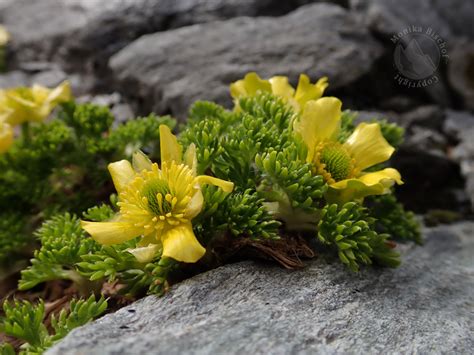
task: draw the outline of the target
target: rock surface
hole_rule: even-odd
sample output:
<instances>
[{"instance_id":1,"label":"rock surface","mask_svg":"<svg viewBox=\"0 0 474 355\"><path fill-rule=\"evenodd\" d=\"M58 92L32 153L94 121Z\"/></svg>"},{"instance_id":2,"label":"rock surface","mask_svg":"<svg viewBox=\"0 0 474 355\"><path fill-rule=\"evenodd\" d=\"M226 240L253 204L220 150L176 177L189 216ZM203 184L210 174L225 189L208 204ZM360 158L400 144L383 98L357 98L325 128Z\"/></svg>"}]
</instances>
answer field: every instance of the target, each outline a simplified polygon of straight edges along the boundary
<instances>
[{"instance_id":1,"label":"rock surface","mask_svg":"<svg viewBox=\"0 0 474 355\"><path fill-rule=\"evenodd\" d=\"M95 0L44 0L40 1L22 0L16 0L0 9L0 22L6 26L11 35L10 52L14 53L16 62L23 62L35 60L47 60L59 57L61 49L68 40L73 32L86 25L90 18L99 14L116 5L123 0L112 0L101 2L99 6Z\"/></svg>"},{"instance_id":2,"label":"rock surface","mask_svg":"<svg viewBox=\"0 0 474 355\"><path fill-rule=\"evenodd\" d=\"M474 222L455 224L426 230L426 244L422 247L403 246L403 265L398 269L366 269L359 274L354 274L343 268L338 262L318 260L311 262L305 270L289 271L273 266L247 262L226 266L195 277L173 287L170 293L162 298L148 297L88 325L73 331L64 340L48 351L47 355L80 354L211 354L234 353L266 354L322 353L470 353L474 345L472 335L474 318L472 313L474 284Z\"/></svg>"},{"instance_id":3,"label":"rock surface","mask_svg":"<svg viewBox=\"0 0 474 355\"><path fill-rule=\"evenodd\" d=\"M390 37L406 28L408 26L422 26L424 30L431 28L445 39L449 39L459 36L474 38L474 30L471 24L474 13L474 4L472 1L456 0L451 1L439 0L420 0L416 1L406 0L350 0L350 8L359 13L372 30L380 34Z\"/></svg>"},{"instance_id":4,"label":"rock surface","mask_svg":"<svg viewBox=\"0 0 474 355\"><path fill-rule=\"evenodd\" d=\"M12 2L7 0L4 4L0 3L0 23L4 23L12 35L12 51L17 61L42 60L55 60L60 62L66 67L75 70L81 69L91 71L104 68L109 56L142 35L197 23L207 22L239 16L282 15L303 4L317 0L294 0L282 2L277 0L111 0L104 1L96 0L43 0L39 1L19 0Z\"/></svg>"},{"instance_id":5,"label":"rock surface","mask_svg":"<svg viewBox=\"0 0 474 355\"><path fill-rule=\"evenodd\" d=\"M448 64L448 79L454 90L461 98L465 107L471 110L474 110L474 77L472 74L472 69L474 66L474 41L469 42L465 41L460 41L452 46L450 53L450 60Z\"/></svg>"},{"instance_id":6,"label":"rock surface","mask_svg":"<svg viewBox=\"0 0 474 355\"><path fill-rule=\"evenodd\" d=\"M465 182L466 191L468 196L471 201L472 211L474 211L474 138L474 127L466 129L460 133L460 143L453 151L453 158L459 162L462 175L464 176Z\"/></svg>"},{"instance_id":7,"label":"rock surface","mask_svg":"<svg viewBox=\"0 0 474 355\"><path fill-rule=\"evenodd\" d=\"M165 112L184 117L190 104L197 99L215 100L220 103L230 103L228 84L243 77L248 71L256 71L264 77L277 74L287 75L295 82L299 73L306 73L312 78L327 75L331 80L331 88L336 88L350 83L369 71L373 63L381 53L381 48L370 35L366 29L345 10L339 6L327 4L316 4L304 6L286 16L275 18L237 18L226 21L193 26L142 37L111 58L111 67L125 93L139 101L142 109L151 109L159 113Z\"/></svg>"}]
</instances>

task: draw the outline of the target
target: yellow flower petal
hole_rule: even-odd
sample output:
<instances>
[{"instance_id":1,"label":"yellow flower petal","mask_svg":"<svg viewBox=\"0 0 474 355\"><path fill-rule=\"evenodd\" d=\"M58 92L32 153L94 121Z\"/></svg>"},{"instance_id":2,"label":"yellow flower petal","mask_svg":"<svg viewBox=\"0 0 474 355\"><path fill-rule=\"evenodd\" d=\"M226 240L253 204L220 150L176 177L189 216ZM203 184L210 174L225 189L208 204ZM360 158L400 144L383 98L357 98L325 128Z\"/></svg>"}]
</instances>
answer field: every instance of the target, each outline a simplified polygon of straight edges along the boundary
<instances>
[{"instance_id":1,"label":"yellow flower petal","mask_svg":"<svg viewBox=\"0 0 474 355\"><path fill-rule=\"evenodd\" d=\"M393 181L400 185L403 184L400 173L396 169L392 168L386 168L379 171L362 174L358 179L363 182L368 186L373 185L379 183L383 183L385 186L390 187L393 185Z\"/></svg>"},{"instance_id":2,"label":"yellow flower petal","mask_svg":"<svg viewBox=\"0 0 474 355\"><path fill-rule=\"evenodd\" d=\"M230 85L230 92L232 97L236 98L255 95L259 91L271 92L272 89L269 81L261 79L254 71L245 75L244 79L236 81Z\"/></svg>"},{"instance_id":3,"label":"yellow flower petal","mask_svg":"<svg viewBox=\"0 0 474 355\"><path fill-rule=\"evenodd\" d=\"M82 228L90 234L94 240L101 244L105 245L109 245L121 243L132 239L140 235L142 230L136 227L132 223L124 222L97 222L81 221Z\"/></svg>"},{"instance_id":4,"label":"yellow flower petal","mask_svg":"<svg viewBox=\"0 0 474 355\"><path fill-rule=\"evenodd\" d=\"M197 162L196 147L194 143L191 143L188 147L184 155L184 163L189 167L190 167L193 172L194 175L198 174L197 173Z\"/></svg>"},{"instance_id":5,"label":"yellow flower petal","mask_svg":"<svg viewBox=\"0 0 474 355\"><path fill-rule=\"evenodd\" d=\"M11 89L6 91L7 98L19 105L23 106L27 108L32 108L32 109L36 107L36 104L33 97L31 95L31 90L27 88L19 87L21 88ZM21 96L24 95L26 96Z\"/></svg>"},{"instance_id":6,"label":"yellow flower petal","mask_svg":"<svg viewBox=\"0 0 474 355\"><path fill-rule=\"evenodd\" d=\"M329 187L326 194L326 199L331 203L343 203L363 198L367 196L384 194L389 192L394 183L403 184L403 182L399 173L396 169L391 168L387 168L380 171L367 173L358 178L342 180L331 185Z\"/></svg>"},{"instance_id":7,"label":"yellow flower petal","mask_svg":"<svg viewBox=\"0 0 474 355\"><path fill-rule=\"evenodd\" d=\"M140 172L144 170L151 170L152 168L152 163L148 156L141 151L140 150L136 152L135 152L132 157L132 166L135 172Z\"/></svg>"},{"instance_id":8,"label":"yellow flower petal","mask_svg":"<svg viewBox=\"0 0 474 355\"><path fill-rule=\"evenodd\" d=\"M71 99L70 83L66 81L52 90L36 84L30 88L22 87L6 90L0 92L0 118L13 125L21 124L26 121L33 121L40 122L46 119L50 114L57 104Z\"/></svg>"},{"instance_id":9,"label":"yellow flower petal","mask_svg":"<svg viewBox=\"0 0 474 355\"><path fill-rule=\"evenodd\" d=\"M0 154L1 154L7 151L13 143L14 137L14 133L12 127L8 123L2 122L0 120Z\"/></svg>"},{"instance_id":10,"label":"yellow flower petal","mask_svg":"<svg viewBox=\"0 0 474 355\"><path fill-rule=\"evenodd\" d=\"M33 99L37 106L36 110L41 119L42 120L48 116L49 116L52 111L59 103L69 101L71 98L71 94L70 83L67 81L65 81L52 90L47 88L40 85L34 84L31 89Z\"/></svg>"},{"instance_id":11,"label":"yellow flower petal","mask_svg":"<svg viewBox=\"0 0 474 355\"><path fill-rule=\"evenodd\" d=\"M271 85L272 93L275 95L279 96L288 100L292 99L295 92L295 89L290 85L287 77L283 76L275 76L271 78L270 77L269 81Z\"/></svg>"},{"instance_id":12,"label":"yellow flower petal","mask_svg":"<svg viewBox=\"0 0 474 355\"><path fill-rule=\"evenodd\" d=\"M56 105L59 103L68 101L72 99L72 95L71 91L70 82L66 80L52 90L50 92L47 98L48 102L54 105Z\"/></svg>"},{"instance_id":13,"label":"yellow flower petal","mask_svg":"<svg viewBox=\"0 0 474 355\"><path fill-rule=\"evenodd\" d=\"M190 220L197 216L201 211L203 206L204 200L204 198L201 189L198 189L187 206L186 209L185 213L185 217Z\"/></svg>"},{"instance_id":14,"label":"yellow flower petal","mask_svg":"<svg viewBox=\"0 0 474 355\"><path fill-rule=\"evenodd\" d=\"M305 106L302 114L299 120L295 121L294 127L295 131L301 135L308 148L308 162L312 162L314 155L314 151L317 143L330 138L338 131L340 124L342 102L338 99L334 97L325 97L317 100L308 101Z\"/></svg>"},{"instance_id":15,"label":"yellow flower petal","mask_svg":"<svg viewBox=\"0 0 474 355\"><path fill-rule=\"evenodd\" d=\"M201 175L196 178L196 181L199 185L208 184L220 187L224 192L228 193L232 192L234 186L233 182L231 182L205 175Z\"/></svg>"},{"instance_id":16,"label":"yellow flower petal","mask_svg":"<svg viewBox=\"0 0 474 355\"><path fill-rule=\"evenodd\" d=\"M117 192L119 193L124 190L128 183L132 181L136 174L129 161L125 160L123 160L116 162L108 164L108 169L113 181L115 187Z\"/></svg>"},{"instance_id":17,"label":"yellow flower petal","mask_svg":"<svg viewBox=\"0 0 474 355\"><path fill-rule=\"evenodd\" d=\"M143 263L147 263L153 260L160 249L160 246L156 244L151 244L149 245L144 247L140 247L131 249L131 248L126 250L133 255L134 255L138 262Z\"/></svg>"},{"instance_id":18,"label":"yellow flower petal","mask_svg":"<svg viewBox=\"0 0 474 355\"><path fill-rule=\"evenodd\" d=\"M179 144L175 135L172 134L170 128L165 125L160 125L159 129L160 131L160 143L161 161L162 163L167 162L175 161L176 164L180 164L182 155L182 148Z\"/></svg>"},{"instance_id":19,"label":"yellow flower petal","mask_svg":"<svg viewBox=\"0 0 474 355\"><path fill-rule=\"evenodd\" d=\"M320 78L316 84L311 84L308 76L304 74L301 74L299 80L298 84L294 98L298 104L300 108L304 108L306 102L312 100L316 100L322 97L324 91L328 85L327 81L327 77Z\"/></svg>"},{"instance_id":20,"label":"yellow flower petal","mask_svg":"<svg viewBox=\"0 0 474 355\"><path fill-rule=\"evenodd\" d=\"M193 231L191 223L186 223L172 228L165 232L162 237L163 247L163 256L172 258L178 261L189 263L197 262L205 254L206 250L198 241Z\"/></svg>"},{"instance_id":21,"label":"yellow flower petal","mask_svg":"<svg viewBox=\"0 0 474 355\"><path fill-rule=\"evenodd\" d=\"M4 26L0 25L0 46L4 46L9 42L10 38L10 36L8 32Z\"/></svg>"},{"instance_id":22,"label":"yellow flower petal","mask_svg":"<svg viewBox=\"0 0 474 355\"><path fill-rule=\"evenodd\" d=\"M361 123L347 140L344 145L355 160L356 167L361 171L374 165L388 160L395 150L386 140L382 135L379 124L375 123L369 124L365 123Z\"/></svg>"}]
</instances>

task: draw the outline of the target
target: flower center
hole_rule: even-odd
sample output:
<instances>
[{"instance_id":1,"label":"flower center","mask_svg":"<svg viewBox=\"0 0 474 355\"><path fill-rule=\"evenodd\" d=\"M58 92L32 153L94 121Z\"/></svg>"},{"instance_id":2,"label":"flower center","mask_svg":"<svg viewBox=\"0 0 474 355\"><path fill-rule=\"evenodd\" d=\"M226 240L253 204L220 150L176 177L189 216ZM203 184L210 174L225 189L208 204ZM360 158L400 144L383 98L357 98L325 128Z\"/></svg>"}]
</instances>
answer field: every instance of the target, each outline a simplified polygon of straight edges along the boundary
<instances>
[{"instance_id":1,"label":"flower center","mask_svg":"<svg viewBox=\"0 0 474 355\"><path fill-rule=\"evenodd\" d=\"M323 175L328 183L332 183L349 178L352 174L354 167L354 162L353 160L347 151L340 143L334 142L320 144L316 150L315 163L317 170L317 172Z\"/></svg>"},{"instance_id":2,"label":"flower center","mask_svg":"<svg viewBox=\"0 0 474 355\"><path fill-rule=\"evenodd\" d=\"M193 172L184 164L177 164L173 163L163 164L160 170L156 164L153 164L152 169L143 171L137 175L124 191L120 192L120 200L119 204L121 213L125 219L133 223L138 227L143 227L145 235L153 230L162 230L168 225L176 225L187 221L186 216L186 209L195 192L194 185L195 185Z\"/></svg>"},{"instance_id":3,"label":"flower center","mask_svg":"<svg viewBox=\"0 0 474 355\"><path fill-rule=\"evenodd\" d=\"M164 215L172 210L172 206L169 200L173 200L166 196L171 196L169 188L167 182L163 180L159 179L155 179L147 182L142 189L141 194L147 199L148 203L148 209L152 212L157 215Z\"/></svg>"}]
</instances>

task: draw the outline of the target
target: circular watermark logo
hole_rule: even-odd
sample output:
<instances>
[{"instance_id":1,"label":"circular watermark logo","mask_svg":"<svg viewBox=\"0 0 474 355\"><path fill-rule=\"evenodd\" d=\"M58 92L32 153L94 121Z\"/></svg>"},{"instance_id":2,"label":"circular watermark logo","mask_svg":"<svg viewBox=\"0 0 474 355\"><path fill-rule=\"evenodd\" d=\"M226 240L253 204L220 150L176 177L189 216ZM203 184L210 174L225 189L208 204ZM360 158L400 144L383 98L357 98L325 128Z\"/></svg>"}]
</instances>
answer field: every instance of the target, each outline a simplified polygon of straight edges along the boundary
<instances>
[{"instance_id":1,"label":"circular watermark logo","mask_svg":"<svg viewBox=\"0 0 474 355\"><path fill-rule=\"evenodd\" d=\"M446 47L446 41L435 31L431 27L425 28L421 26L409 26L391 37L391 41L395 44L395 48L393 58L395 67L397 71L394 79L401 85L409 87L425 87L439 82L438 69L441 61L447 62L449 58Z\"/></svg>"}]
</instances>

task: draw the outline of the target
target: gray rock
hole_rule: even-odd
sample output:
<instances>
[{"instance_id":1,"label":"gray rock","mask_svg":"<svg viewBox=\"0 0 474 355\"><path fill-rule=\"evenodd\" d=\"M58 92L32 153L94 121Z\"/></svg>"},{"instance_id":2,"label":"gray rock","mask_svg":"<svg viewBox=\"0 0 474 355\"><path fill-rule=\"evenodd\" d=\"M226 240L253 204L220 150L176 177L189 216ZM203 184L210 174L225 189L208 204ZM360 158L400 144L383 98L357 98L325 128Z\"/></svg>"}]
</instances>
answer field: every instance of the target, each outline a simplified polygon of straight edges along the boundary
<instances>
[{"instance_id":1,"label":"gray rock","mask_svg":"<svg viewBox=\"0 0 474 355\"><path fill-rule=\"evenodd\" d=\"M454 149L452 153L452 157L460 163L461 172L465 179L466 183L466 191L471 202L472 207L472 211L474 211L474 127L466 129L459 134L460 144Z\"/></svg>"},{"instance_id":2,"label":"gray rock","mask_svg":"<svg viewBox=\"0 0 474 355\"><path fill-rule=\"evenodd\" d=\"M65 56L68 65L80 66L84 59L88 57L88 65L100 69L106 66L108 58L134 40L142 35L199 23L204 23L241 16L255 16L268 15L275 16L282 15L304 4L319 0L293 0L282 2L277 0L136 0L134 2L123 4L97 16L89 21L87 25L76 31L70 40L64 46Z\"/></svg>"},{"instance_id":3,"label":"gray rock","mask_svg":"<svg viewBox=\"0 0 474 355\"><path fill-rule=\"evenodd\" d=\"M11 35L11 42L8 48L14 55L17 62L40 60L48 61L59 56L62 46L69 40L72 33L86 25L91 16L96 16L117 4L123 0L111 0L98 3L93 0L44 0L40 1L22 0L16 0L0 10L0 20L6 27Z\"/></svg>"},{"instance_id":4,"label":"gray rock","mask_svg":"<svg viewBox=\"0 0 474 355\"><path fill-rule=\"evenodd\" d=\"M474 15L474 1L456 0L451 0L448 2L444 0L433 0L433 6L449 25L453 35L474 39L474 26L472 26L472 19Z\"/></svg>"},{"instance_id":5,"label":"gray rock","mask_svg":"<svg viewBox=\"0 0 474 355\"><path fill-rule=\"evenodd\" d=\"M434 129L441 129L444 121L445 115L443 111L439 106L433 105L427 105L423 106L420 106L414 109L399 116L399 123L404 127L410 127L414 125L417 125Z\"/></svg>"},{"instance_id":6,"label":"gray rock","mask_svg":"<svg viewBox=\"0 0 474 355\"><path fill-rule=\"evenodd\" d=\"M131 106L124 102L122 97L119 93L115 92L110 94L92 95L84 95L77 98L77 102L84 103L92 103L98 105L105 106L109 108L114 116L115 119L114 124L117 124L134 118L135 116Z\"/></svg>"},{"instance_id":7,"label":"gray rock","mask_svg":"<svg viewBox=\"0 0 474 355\"><path fill-rule=\"evenodd\" d=\"M55 86L68 78L66 73L56 67L45 67L40 68L43 70L14 70L6 73L0 74L0 88L10 88L20 86L27 86L31 85L35 83L49 87Z\"/></svg>"},{"instance_id":8,"label":"gray rock","mask_svg":"<svg viewBox=\"0 0 474 355\"><path fill-rule=\"evenodd\" d=\"M396 50L397 46L395 43L405 43L405 48L411 41L412 35L403 31L410 33L412 28L416 27L424 33L425 37L416 37L416 44L426 42L423 48L433 61L438 70L433 73L438 78L435 83L416 90L406 90L412 92L424 92L430 97L432 102L447 107L452 105L449 86L444 77L446 63L450 63L455 42L461 38L473 38L474 32L471 22L474 15L474 2L470 1L456 0L452 2L441 0L350 0L350 7L378 37L386 43L387 50L386 65L386 71L391 72L396 61L391 54L398 57ZM471 94L469 99L465 100L467 105L473 102ZM467 76L461 79L463 83L470 80ZM456 70L457 64L448 64ZM407 51L413 55L417 54ZM451 84L456 87L453 83L450 79ZM472 93L472 82L470 91Z\"/></svg>"},{"instance_id":9,"label":"gray rock","mask_svg":"<svg viewBox=\"0 0 474 355\"><path fill-rule=\"evenodd\" d=\"M314 260L304 270L288 271L275 266L249 262L228 265L198 276L172 287L171 292L162 298L148 297L90 324L73 331L61 342L48 351L46 355L83 354L252 354L309 354L318 353L331 354L360 353L375 354L422 353L471 353L474 343L472 336L474 319L472 311L474 276L474 264L472 256L474 252L474 222L465 222L454 225L432 228L425 231L426 243L423 247L403 246L403 265L398 269L365 269L359 274L351 273L335 261Z\"/></svg>"},{"instance_id":10,"label":"gray rock","mask_svg":"<svg viewBox=\"0 0 474 355\"><path fill-rule=\"evenodd\" d=\"M412 96L405 96L408 94L406 93L403 95L399 95L390 96L386 98L383 98L379 104L382 109L387 110L399 112L405 112L414 109L421 104Z\"/></svg>"},{"instance_id":11,"label":"gray rock","mask_svg":"<svg viewBox=\"0 0 474 355\"><path fill-rule=\"evenodd\" d=\"M422 26L425 30L431 28L437 33L447 40L459 37L474 38L474 29L472 25L472 18L474 15L474 2L470 1L460 0L447 1L443 0L420 0L416 1L406 0L349 0L350 8L361 15L372 30L382 35L391 36L401 31L408 26Z\"/></svg>"},{"instance_id":12,"label":"gray rock","mask_svg":"<svg viewBox=\"0 0 474 355\"><path fill-rule=\"evenodd\" d=\"M167 112L182 118L186 113L190 104L197 99L215 100L220 103L231 104L228 85L233 81L242 78L246 72L257 71L261 76L266 77L277 74L288 75L293 83L300 73L307 73L312 79L324 75L330 76L331 88L337 88L351 83L369 71L372 65L382 52L381 48L364 27L342 8L327 4L317 4L302 7L286 16L275 18L237 18L226 21L190 26L185 28L144 36L122 50L111 58L110 65L124 93L132 98L138 99L143 110L151 109L159 113Z\"/></svg>"},{"instance_id":13,"label":"gray rock","mask_svg":"<svg viewBox=\"0 0 474 355\"><path fill-rule=\"evenodd\" d=\"M21 70L14 70L0 75L0 89L11 88L21 86L30 86L34 84L39 84L48 87L54 87L66 80L70 81L73 93L76 96L85 94L92 91L95 84L95 80L89 76L78 74L67 74L56 66L48 66L44 65L38 66L31 66L29 65Z\"/></svg>"},{"instance_id":14,"label":"gray rock","mask_svg":"<svg viewBox=\"0 0 474 355\"><path fill-rule=\"evenodd\" d=\"M4 22L12 35L11 49L17 61L34 60L54 60L75 71L79 69L92 71L104 68L110 55L116 52L141 35L192 24L212 21L239 16L281 15L301 5L316 0L292 0L284 2L276 0L110 0L106 1L90 0L44 0L38 1L18 0L0 7L0 22Z\"/></svg>"},{"instance_id":15,"label":"gray rock","mask_svg":"<svg viewBox=\"0 0 474 355\"><path fill-rule=\"evenodd\" d=\"M432 129L420 126L413 126L408 132L405 138L403 145L405 148L415 150L422 150L441 157L446 157L445 151L447 147L447 143L446 139L443 135L436 131Z\"/></svg>"},{"instance_id":16,"label":"gray rock","mask_svg":"<svg viewBox=\"0 0 474 355\"><path fill-rule=\"evenodd\" d=\"M20 86L25 86L29 84L29 76L25 73L21 71L13 71L1 74L0 75L0 89L5 89Z\"/></svg>"},{"instance_id":17,"label":"gray rock","mask_svg":"<svg viewBox=\"0 0 474 355\"><path fill-rule=\"evenodd\" d=\"M458 140L460 140L463 133L468 130L474 128L474 115L466 111L446 110L446 118L443 124L443 132L451 138Z\"/></svg>"},{"instance_id":18,"label":"gray rock","mask_svg":"<svg viewBox=\"0 0 474 355\"><path fill-rule=\"evenodd\" d=\"M403 144L391 158L391 165L402 173L403 180L407 183L397 188L397 195L408 209L421 213L425 213L432 209L440 209L456 211L463 213L470 208L465 204L466 198L460 198L459 191L463 191L465 186L463 178L460 171L459 164L446 154L441 154L440 150L423 150L422 147L415 146L409 142L410 137L408 136ZM429 144L429 135L426 139Z\"/></svg>"},{"instance_id":19,"label":"gray rock","mask_svg":"<svg viewBox=\"0 0 474 355\"><path fill-rule=\"evenodd\" d=\"M389 37L400 32L408 26L421 26L425 28L430 27L446 39L451 37L451 28L437 8L433 4L432 0L420 0L416 1L406 0L350 0L350 7L363 18L366 24L374 31L382 35Z\"/></svg>"},{"instance_id":20,"label":"gray rock","mask_svg":"<svg viewBox=\"0 0 474 355\"><path fill-rule=\"evenodd\" d=\"M0 10L8 6L16 0L0 0Z\"/></svg>"},{"instance_id":21,"label":"gray rock","mask_svg":"<svg viewBox=\"0 0 474 355\"><path fill-rule=\"evenodd\" d=\"M461 41L452 46L450 53L450 60L448 64L448 79L454 90L461 98L466 108L470 110L474 110L474 76L471 74L474 66L474 41L469 42Z\"/></svg>"}]
</instances>

